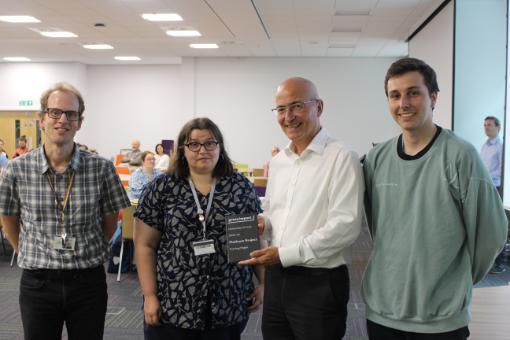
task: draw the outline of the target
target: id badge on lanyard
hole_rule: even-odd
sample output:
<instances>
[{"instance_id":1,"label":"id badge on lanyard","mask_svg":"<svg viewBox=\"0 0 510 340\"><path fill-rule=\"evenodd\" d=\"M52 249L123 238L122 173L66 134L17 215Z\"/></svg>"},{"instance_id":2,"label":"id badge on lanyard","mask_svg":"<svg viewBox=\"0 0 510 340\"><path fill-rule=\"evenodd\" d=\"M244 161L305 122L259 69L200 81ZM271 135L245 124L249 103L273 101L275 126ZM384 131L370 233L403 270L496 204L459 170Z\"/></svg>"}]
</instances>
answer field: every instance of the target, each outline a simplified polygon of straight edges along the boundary
<instances>
[{"instance_id":1,"label":"id badge on lanyard","mask_svg":"<svg viewBox=\"0 0 510 340\"><path fill-rule=\"evenodd\" d=\"M200 204L196 190L196 189L190 177L188 179L194 198L197 208L198 218L201 224L202 224L203 236L202 240L193 242L192 245L194 252L195 256L200 256L210 254L214 254L216 251L214 245L214 240L206 238L206 221L209 215L211 208L215 190L216 180L217 179L213 179L212 187L211 189L205 214Z\"/></svg>"},{"instance_id":2,"label":"id badge on lanyard","mask_svg":"<svg viewBox=\"0 0 510 340\"><path fill-rule=\"evenodd\" d=\"M47 179L50 187L55 197L55 201L59 210L60 216L59 222L61 231L60 235L57 231L58 234L52 238L52 249L59 250L74 251L76 244L76 238L70 235L68 235L65 229L65 212L69 199L72 187L74 180L75 172L73 171L66 187L66 191L63 200L61 201L56 190L55 184L49 175L47 173ZM57 225L57 230L60 228Z\"/></svg>"}]
</instances>

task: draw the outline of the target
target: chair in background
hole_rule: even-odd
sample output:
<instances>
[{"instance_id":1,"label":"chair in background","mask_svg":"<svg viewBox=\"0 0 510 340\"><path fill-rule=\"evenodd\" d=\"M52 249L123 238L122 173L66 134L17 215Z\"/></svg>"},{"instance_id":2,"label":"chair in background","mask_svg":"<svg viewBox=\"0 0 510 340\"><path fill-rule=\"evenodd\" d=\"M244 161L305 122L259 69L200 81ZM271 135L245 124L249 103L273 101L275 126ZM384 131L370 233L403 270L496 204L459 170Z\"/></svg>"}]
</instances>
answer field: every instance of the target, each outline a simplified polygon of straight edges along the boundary
<instances>
[{"instance_id":1,"label":"chair in background","mask_svg":"<svg viewBox=\"0 0 510 340\"><path fill-rule=\"evenodd\" d=\"M5 245L4 241L5 243L5 239L4 237L2 225L0 223L0 235L3 251L3 255L6 255L6 249Z\"/></svg>"},{"instance_id":2,"label":"chair in background","mask_svg":"<svg viewBox=\"0 0 510 340\"><path fill-rule=\"evenodd\" d=\"M124 159L125 155L123 154L119 154L115 155L114 161L114 165L116 166L121 164L123 159Z\"/></svg>"},{"instance_id":3,"label":"chair in background","mask_svg":"<svg viewBox=\"0 0 510 340\"><path fill-rule=\"evenodd\" d=\"M265 177L254 177L253 179L253 183L254 189L257 195L257 196L262 197L266 196L265 195L267 183L267 178Z\"/></svg>"},{"instance_id":4,"label":"chair in background","mask_svg":"<svg viewBox=\"0 0 510 340\"><path fill-rule=\"evenodd\" d=\"M248 164L242 163L234 163L233 166L236 171L242 174L247 177L250 176L250 169L248 168Z\"/></svg>"},{"instance_id":5,"label":"chair in background","mask_svg":"<svg viewBox=\"0 0 510 340\"><path fill-rule=\"evenodd\" d=\"M118 174L122 184L125 187L123 188L128 188L129 186L129 180L131 176L131 172L129 168L127 167L120 166L116 166L115 168L116 170L117 175Z\"/></svg>"},{"instance_id":6,"label":"chair in background","mask_svg":"<svg viewBox=\"0 0 510 340\"><path fill-rule=\"evenodd\" d=\"M133 236L134 228L133 224L134 220L134 214L135 206L133 205L123 210L122 218L121 233L121 248L119 258L119 263L118 270L117 281L120 282L121 271L122 267L122 261L124 249L124 244L126 240L133 240Z\"/></svg>"},{"instance_id":7,"label":"chair in background","mask_svg":"<svg viewBox=\"0 0 510 340\"><path fill-rule=\"evenodd\" d=\"M254 177L265 177L265 172L263 168L252 168L251 171L251 176Z\"/></svg>"},{"instance_id":8,"label":"chair in background","mask_svg":"<svg viewBox=\"0 0 510 340\"><path fill-rule=\"evenodd\" d=\"M0 236L2 244L3 250L3 254L6 255L6 250L4 242L5 241L3 229L1 223L0 226ZM16 258L16 252L14 249L11 257L10 266L13 267L15 258Z\"/></svg>"}]
</instances>

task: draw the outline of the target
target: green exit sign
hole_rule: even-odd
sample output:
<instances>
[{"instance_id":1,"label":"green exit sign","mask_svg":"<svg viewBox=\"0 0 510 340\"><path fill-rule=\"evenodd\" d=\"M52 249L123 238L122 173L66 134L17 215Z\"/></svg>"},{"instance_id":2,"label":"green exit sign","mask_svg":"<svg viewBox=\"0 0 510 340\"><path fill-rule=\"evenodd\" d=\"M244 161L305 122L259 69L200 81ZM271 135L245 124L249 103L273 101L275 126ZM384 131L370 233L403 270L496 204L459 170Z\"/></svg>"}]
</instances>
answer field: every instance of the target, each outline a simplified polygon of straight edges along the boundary
<instances>
[{"instance_id":1,"label":"green exit sign","mask_svg":"<svg viewBox=\"0 0 510 340\"><path fill-rule=\"evenodd\" d=\"M33 101L31 100L19 100L18 103L19 106L31 106L33 105Z\"/></svg>"}]
</instances>

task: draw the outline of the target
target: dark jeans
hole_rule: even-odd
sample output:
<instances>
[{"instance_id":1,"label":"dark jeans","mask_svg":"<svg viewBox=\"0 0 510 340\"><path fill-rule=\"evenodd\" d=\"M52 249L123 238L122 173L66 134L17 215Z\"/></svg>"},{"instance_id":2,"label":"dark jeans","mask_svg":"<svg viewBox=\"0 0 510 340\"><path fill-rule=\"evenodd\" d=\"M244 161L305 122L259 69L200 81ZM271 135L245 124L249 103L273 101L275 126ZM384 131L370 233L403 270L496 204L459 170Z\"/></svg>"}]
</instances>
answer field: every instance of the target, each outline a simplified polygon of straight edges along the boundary
<instances>
[{"instance_id":1,"label":"dark jeans","mask_svg":"<svg viewBox=\"0 0 510 340\"><path fill-rule=\"evenodd\" d=\"M369 337L369 340L467 340L470 334L468 327L463 327L449 332L439 333L419 333L407 332L398 330L380 325L369 320L367 320L367 329Z\"/></svg>"},{"instance_id":2,"label":"dark jeans","mask_svg":"<svg viewBox=\"0 0 510 340\"><path fill-rule=\"evenodd\" d=\"M240 325L236 325L214 329L204 330L194 330L179 328L169 325L151 326L144 323L144 336L145 340L240 340L240 333L241 335Z\"/></svg>"},{"instance_id":3,"label":"dark jeans","mask_svg":"<svg viewBox=\"0 0 510 340\"><path fill-rule=\"evenodd\" d=\"M262 332L265 340L310 340L314 339L329 340L339 340L344 336L346 328L347 306L349 295L349 278L347 266L343 265L334 269L295 267L284 268L280 266L266 267L265 288L262 322Z\"/></svg>"},{"instance_id":4,"label":"dark jeans","mask_svg":"<svg viewBox=\"0 0 510 340\"><path fill-rule=\"evenodd\" d=\"M104 326L107 302L107 291L105 269L101 266L96 268L80 270L23 270L20 285L20 293L19 300L25 339L30 340L34 339L55 340L61 340L64 321L69 335L69 340L98 340L103 338Z\"/></svg>"}]
</instances>

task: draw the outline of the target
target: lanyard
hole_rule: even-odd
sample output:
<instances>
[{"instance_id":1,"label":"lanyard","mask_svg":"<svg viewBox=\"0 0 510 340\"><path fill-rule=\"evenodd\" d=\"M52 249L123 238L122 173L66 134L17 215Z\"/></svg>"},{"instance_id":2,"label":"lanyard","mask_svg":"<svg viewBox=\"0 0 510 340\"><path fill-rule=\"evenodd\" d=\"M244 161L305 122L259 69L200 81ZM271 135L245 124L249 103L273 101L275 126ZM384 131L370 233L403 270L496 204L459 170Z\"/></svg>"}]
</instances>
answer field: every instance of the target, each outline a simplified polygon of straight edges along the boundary
<instances>
[{"instance_id":1,"label":"lanyard","mask_svg":"<svg viewBox=\"0 0 510 340\"><path fill-rule=\"evenodd\" d=\"M73 183L74 179L75 172L73 170L72 172L68 182L65 194L63 201L60 200L54 184L52 178L48 173L47 176L46 176L51 189L55 196L55 198L58 208L60 211L60 222L62 226L63 230L62 236L63 235L65 234L65 227L64 223L65 219L65 210L67 206Z\"/></svg>"},{"instance_id":2,"label":"lanyard","mask_svg":"<svg viewBox=\"0 0 510 340\"><path fill-rule=\"evenodd\" d=\"M191 178L188 178L189 183L192 191L197 208L197 210L198 216L203 228L203 240L207 239L206 238L206 221L209 215L212 204L213 198L215 191L216 180L217 179L213 178L212 187L210 192L207 206L206 211L204 217L204 212L200 204L195 187Z\"/></svg>"}]
</instances>

